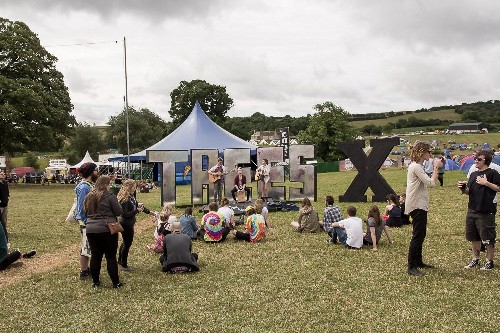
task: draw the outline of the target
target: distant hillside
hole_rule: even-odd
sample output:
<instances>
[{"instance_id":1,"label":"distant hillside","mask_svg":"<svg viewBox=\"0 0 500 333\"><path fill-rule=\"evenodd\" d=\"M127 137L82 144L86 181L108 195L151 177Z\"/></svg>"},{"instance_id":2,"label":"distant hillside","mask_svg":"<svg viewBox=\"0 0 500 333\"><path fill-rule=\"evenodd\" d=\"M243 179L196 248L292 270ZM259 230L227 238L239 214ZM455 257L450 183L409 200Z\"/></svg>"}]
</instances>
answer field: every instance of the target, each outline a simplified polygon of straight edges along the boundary
<instances>
[{"instance_id":1,"label":"distant hillside","mask_svg":"<svg viewBox=\"0 0 500 333\"><path fill-rule=\"evenodd\" d=\"M385 117L380 119L364 120L355 120L354 118L352 123L355 127L360 128L364 127L366 125L385 126L391 123L396 123L400 120L407 120L411 117L414 117L418 119L431 119L448 120L454 122L460 122L462 118L461 114L456 113L454 109L445 109L441 110L432 111L424 112L392 112L392 115L389 115L389 113L385 113Z\"/></svg>"}]
</instances>

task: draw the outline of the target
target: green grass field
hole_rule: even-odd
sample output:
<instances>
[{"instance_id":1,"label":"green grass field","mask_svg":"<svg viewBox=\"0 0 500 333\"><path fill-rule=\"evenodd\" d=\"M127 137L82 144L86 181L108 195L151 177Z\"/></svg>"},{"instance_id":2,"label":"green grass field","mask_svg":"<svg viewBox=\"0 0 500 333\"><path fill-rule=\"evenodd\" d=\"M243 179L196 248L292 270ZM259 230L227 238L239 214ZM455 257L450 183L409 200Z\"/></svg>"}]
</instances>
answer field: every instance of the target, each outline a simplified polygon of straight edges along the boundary
<instances>
[{"instance_id":1,"label":"green grass field","mask_svg":"<svg viewBox=\"0 0 500 333\"><path fill-rule=\"evenodd\" d=\"M78 281L78 251L79 234L77 226L63 221L73 200L73 185L56 185L46 186L18 184L12 185L9 220L12 246L26 250L35 246L39 253L22 267L10 269L0 273L2 306L0 331L7 332L315 332L498 332L500 274L498 270L487 272L477 270L467 271L462 268L470 259L469 245L464 239L464 221L467 200L455 187L456 181L466 178L461 171L445 173L445 187L430 189L431 204L427 237L424 246L424 260L437 266L422 277L409 277L406 272L407 249L411 235L411 227L391 230L396 243L390 246L384 235L378 252L365 248L360 251L348 251L339 246L325 244L326 234L300 234L293 232L289 226L296 214L280 212L270 214L273 227L263 243L251 244L235 241L231 236L222 244L194 243L193 248L200 256L200 272L186 275L168 275L161 273L158 256L147 251L145 245L152 241L153 224L144 218L139 222L129 262L134 272L119 272L126 285L120 290L113 289L104 268L102 274L103 287L93 290L89 281ZM336 199L346 190L356 172L318 174L318 199L332 193ZM394 169L381 172L396 192L404 192L405 171ZM159 191L140 195L138 199L155 210L160 207ZM365 219L372 202L354 204L358 209L358 215ZM314 205L321 212L324 205L321 200ZM343 212L350 204L340 203Z\"/></svg>"}]
</instances>

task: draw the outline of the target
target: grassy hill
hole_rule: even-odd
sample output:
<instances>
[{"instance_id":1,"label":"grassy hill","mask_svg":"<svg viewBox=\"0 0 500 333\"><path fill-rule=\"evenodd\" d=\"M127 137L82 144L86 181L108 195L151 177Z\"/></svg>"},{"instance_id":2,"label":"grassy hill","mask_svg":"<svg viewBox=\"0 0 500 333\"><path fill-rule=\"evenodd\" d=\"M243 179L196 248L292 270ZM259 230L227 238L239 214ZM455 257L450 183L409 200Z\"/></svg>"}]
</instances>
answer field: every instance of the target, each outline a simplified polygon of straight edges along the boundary
<instances>
[{"instance_id":1,"label":"grassy hill","mask_svg":"<svg viewBox=\"0 0 500 333\"><path fill-rule=\"evenodd\" d=\"M461 122L461 115L455 112L454 109L441 109L441 110L422 112L414 113L416 112L408 113L402 113L398 115L381 119L368 120L354 121L351 123L357 128L361 128L367 125L384 126L391 122L394 123L401 119L409 119L410 117L414 117L418 119L432 119L451 120L455 122Z\"/></svg>"}]
</instances>

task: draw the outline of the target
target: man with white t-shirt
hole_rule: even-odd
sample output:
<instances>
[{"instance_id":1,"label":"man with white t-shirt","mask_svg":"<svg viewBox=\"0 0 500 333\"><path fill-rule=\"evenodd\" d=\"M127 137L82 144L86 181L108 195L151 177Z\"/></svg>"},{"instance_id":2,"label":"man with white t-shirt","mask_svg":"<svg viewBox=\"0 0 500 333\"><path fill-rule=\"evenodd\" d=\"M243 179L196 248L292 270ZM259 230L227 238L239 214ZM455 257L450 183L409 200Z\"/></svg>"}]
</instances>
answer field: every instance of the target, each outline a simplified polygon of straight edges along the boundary
<instances>
[{"instance_id":1,"label":"man with white t-shirt","mask_svg":"<svg viewBox=\"0 0 500 333\"><path fill-rule=\"evenodd\" d=\"M340 242L347 248L352 249L360 249L363 244L363 231L362 227L363 221L358 217L356 217L356 208L352 206L347 208L347 212L348 218L333 223L332 226L336 233Z\"/></svg>"},{"instance_id":2,"label":"man with white t-shirt","mask_svg":"<svg viewBox=\"0 0 500 333\"><path fill-rule=\"evenodd\" d=\"M234 213L233 209L229 207L229 201L227 198L223 198L221 202L222 207L218 209L217 213L223 216L224 218L224 222L225 226L231 229L234 229L235 225Z\"/></svg>"}]
</instances>

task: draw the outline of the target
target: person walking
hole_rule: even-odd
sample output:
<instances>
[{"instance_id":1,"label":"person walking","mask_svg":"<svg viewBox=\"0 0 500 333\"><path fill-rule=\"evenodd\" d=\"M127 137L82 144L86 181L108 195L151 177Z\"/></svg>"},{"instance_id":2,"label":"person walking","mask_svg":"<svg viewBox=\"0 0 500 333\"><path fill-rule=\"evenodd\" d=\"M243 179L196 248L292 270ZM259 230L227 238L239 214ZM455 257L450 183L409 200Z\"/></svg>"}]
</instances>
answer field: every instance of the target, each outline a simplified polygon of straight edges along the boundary
<instances>
[{"instance_id":1,"label":"person walking","mask_svg":"<svg viewBox=\"0 0 500 333\"><path fill-rule=\"evenodd\" d=\"M119 280L118 268L116 256L118 245L118 232L112 235L107 224L116 222L118 216L122 215L122 207L119 203L115 195L109 192L111 184L109 176L102 176L97 179L94 187L85 198L84 203L84 211L87 217L86 231L91 250L90 269L94 288L101 286L100 275L101 265L103 256L106 256L107 268L108 274L112 282L114 288L120 288L124 285Z\"/></svg>"},{"instance_id":2,"label":"person walking","mask_svg":"<svg viewBox=\"0 0 500 333\"><path fill-rule=\"evenodd\" d=\"M422 253L424 240L426 236L427 222L427 218L429 207L429 202L428 187L434 187L438 174L438 169L441 164L439 159L432 161L433 167L432 177L429 177L424 170L423 165L425 161L429 161L431 154L431 145L425 142L417 142L412 148L410 154L411 162L408 168L405 209L405 214L411 215L413 227L412 237L410 242L408 256L408 275L418 276L425 275L418 268L433 268L433 266L423 262Z\"/></svg>"},{"instance_id":3,"label":"person walking","mask_svg":"<svg viewBox=\"0 0 500 333\"><path fill-rule=\"evenodd\" d=\"M80 255L79 261L80 265L80 280L84 280L90 277L89 261L91 256L91 252L90 247L86 233L86 227L87 217L84 211L84 200L87 195L93 188L93 183L95 183L98 177L98 169L96 164L88 162L81 165L77 170L83 179L75 186L76 200L75 219L79 222L81 238Z\"/></svg>"}]
</instances>

